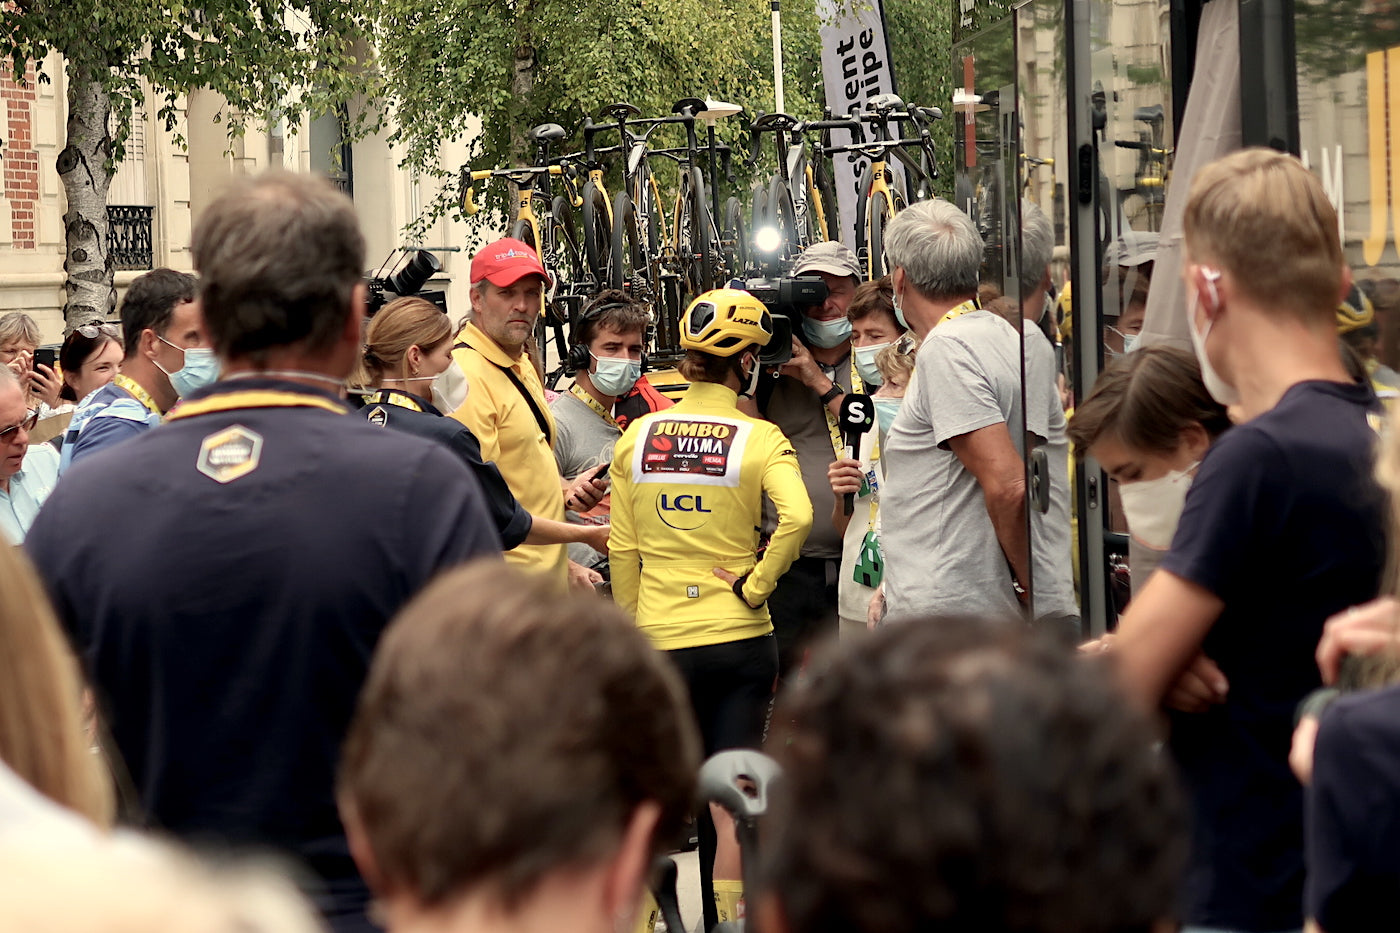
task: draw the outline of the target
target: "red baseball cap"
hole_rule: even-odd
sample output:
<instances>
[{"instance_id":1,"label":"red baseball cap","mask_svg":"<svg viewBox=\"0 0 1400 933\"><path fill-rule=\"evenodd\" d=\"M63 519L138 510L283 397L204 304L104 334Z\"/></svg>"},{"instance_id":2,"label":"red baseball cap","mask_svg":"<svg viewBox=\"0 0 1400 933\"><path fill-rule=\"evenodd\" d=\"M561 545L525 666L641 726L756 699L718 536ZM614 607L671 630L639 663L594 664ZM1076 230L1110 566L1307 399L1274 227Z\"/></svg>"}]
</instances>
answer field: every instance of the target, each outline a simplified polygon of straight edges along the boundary
<instances>
[{"instance_id":1,"label":"red baseball cap","mask_svg":"<svg viewBox=\"0 0 1400 933\"><path fill-rule=\"evenodd\" d=\"M551 287L552 283L535 250L520 240L507 237L489 244L480 250L473 258L470 270L470 280L473 285L484 279L501 288L506 288L528 275L538 275L542 278L546 287Z\"/></svg>"}]
</instances>

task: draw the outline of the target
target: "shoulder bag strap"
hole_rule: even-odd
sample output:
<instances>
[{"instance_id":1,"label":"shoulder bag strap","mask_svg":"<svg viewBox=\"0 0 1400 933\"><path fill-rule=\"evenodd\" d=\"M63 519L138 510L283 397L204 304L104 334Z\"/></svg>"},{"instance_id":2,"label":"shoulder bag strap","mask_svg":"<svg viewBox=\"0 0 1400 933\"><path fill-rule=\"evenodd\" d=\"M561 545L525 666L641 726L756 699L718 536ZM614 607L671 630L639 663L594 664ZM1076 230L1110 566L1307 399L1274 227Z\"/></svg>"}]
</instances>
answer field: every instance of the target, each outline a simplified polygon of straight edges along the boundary
<instances>
[{"instance_id":1,"label":"shoulder bag strap","mask_svg":"<svg viewBox=\"0 0 1400 933\"><path fill-rule=\"evenodd\" d=\"M538 425L551 447L553 442L553 434L548 419L533 395L511 368L497 364L488 360L505 374L526 401ZM453 350L466 348L478 352L466 342L459 342L453 345Z\"/></svg>"}]
</instances>

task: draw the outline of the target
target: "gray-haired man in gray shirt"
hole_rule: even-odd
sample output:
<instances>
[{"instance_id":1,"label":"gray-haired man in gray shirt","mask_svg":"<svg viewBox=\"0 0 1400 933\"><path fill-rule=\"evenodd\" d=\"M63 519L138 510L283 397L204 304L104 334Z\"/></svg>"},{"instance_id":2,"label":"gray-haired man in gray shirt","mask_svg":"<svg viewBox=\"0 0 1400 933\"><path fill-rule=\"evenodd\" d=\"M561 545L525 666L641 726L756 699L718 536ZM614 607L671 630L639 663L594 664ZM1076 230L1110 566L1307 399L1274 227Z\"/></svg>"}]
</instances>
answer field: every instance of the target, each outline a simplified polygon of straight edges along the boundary
<instances>
[{"instance_id":1,"label":"gray-haired man in gray shirt","mask_svg":"<svg viewBox=\"0 0 1400 933\"><path fill-rule=\"evenodd\" d=\"M942 615L1011 615L1023 612L1031 600L1025 586L1032 576L1031 544L1027 535L1023 431L1044 440L1054 387L1047 379L1029 379L1023 407L1021 336L1005 319L978 307L975 300L984 242L966 215L945 200L912 205L889 225L886 244L898 317L922 337L914 378L883 449L887 474L881 511L886 619L895 620ZM1063 562L1035 559L1036 616L1074 614L1067 553Z\"/></svg>"}]
</instances>

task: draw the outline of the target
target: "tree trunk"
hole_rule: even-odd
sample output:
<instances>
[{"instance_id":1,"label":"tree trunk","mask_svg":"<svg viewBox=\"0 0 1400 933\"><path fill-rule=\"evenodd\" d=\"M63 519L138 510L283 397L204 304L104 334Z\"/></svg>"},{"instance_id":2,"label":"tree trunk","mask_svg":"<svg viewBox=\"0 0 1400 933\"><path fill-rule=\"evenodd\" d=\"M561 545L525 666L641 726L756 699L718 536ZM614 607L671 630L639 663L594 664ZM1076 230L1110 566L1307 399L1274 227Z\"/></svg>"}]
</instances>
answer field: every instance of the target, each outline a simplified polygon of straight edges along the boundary
<instances>
[{"instance_id":1,"label":"tree trunk","mask_svg":"<svg viewBox=\"0 0 1400 933\"><path fill-rule=\"evenodd\" d=\"M68 210L64 217L66 237L64 269L66 273L64 318L69 329L95 319L105 319L115 306L114 271L108 241L107 197L112 174L106 165L113 145L109 131L110 100L91 68L69 61L66 143L55 164L65 189Z\"/></svg>"},{"instance_id":2,"label":"tree trunk","mask_svg":"<svg viewBox=\"0 0 1400 933\"><path fill-rule=\"evenodd\" d=\"M521 111L528 113L534 86L537 58L533 42L528 31L519 37L514 59L514 66L512 80L512 94ZM518 119L512 130L511 138L512 154L518 164L526 165L533 154L530 149L527 133L529 128Z\"/></svg>"}]
</instances>

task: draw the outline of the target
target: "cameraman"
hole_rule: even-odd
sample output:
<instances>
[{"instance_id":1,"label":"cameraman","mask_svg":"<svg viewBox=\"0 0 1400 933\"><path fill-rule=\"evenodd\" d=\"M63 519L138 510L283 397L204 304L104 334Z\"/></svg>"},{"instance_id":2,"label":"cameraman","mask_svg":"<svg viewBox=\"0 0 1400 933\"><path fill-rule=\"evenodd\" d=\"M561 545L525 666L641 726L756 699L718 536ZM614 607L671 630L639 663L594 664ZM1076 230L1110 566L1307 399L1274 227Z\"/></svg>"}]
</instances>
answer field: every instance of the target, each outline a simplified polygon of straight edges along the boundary
<instances>
[{"instance_id":1,"label":"cameraman","mask_svg":"<svg viewBox=\"0 0 1400 933\"><path fill-rule=\"evenodd\" d=\"M851 390L851 323L846 315L862 273L855 253L840 242L828 241L807 247L794 265L791 276L819 276L828 289L824 302L802 308L793 323L792 359L779 368L777 378L762 380L757 397L759 413L780 428L793 444L810 500L828 502L831 494L827 471L831 463L846 456L837 423L842 397ZM836 529L829 510L817 509L812 530L796 561L779 582L768 602L779 646L780 674L784 679L801 665L804 650L815 639L836 632L839 569L842 555L842 536ZM764 530L772 531L771 509L765 511Z\"/></svg>"}]
</instances>

